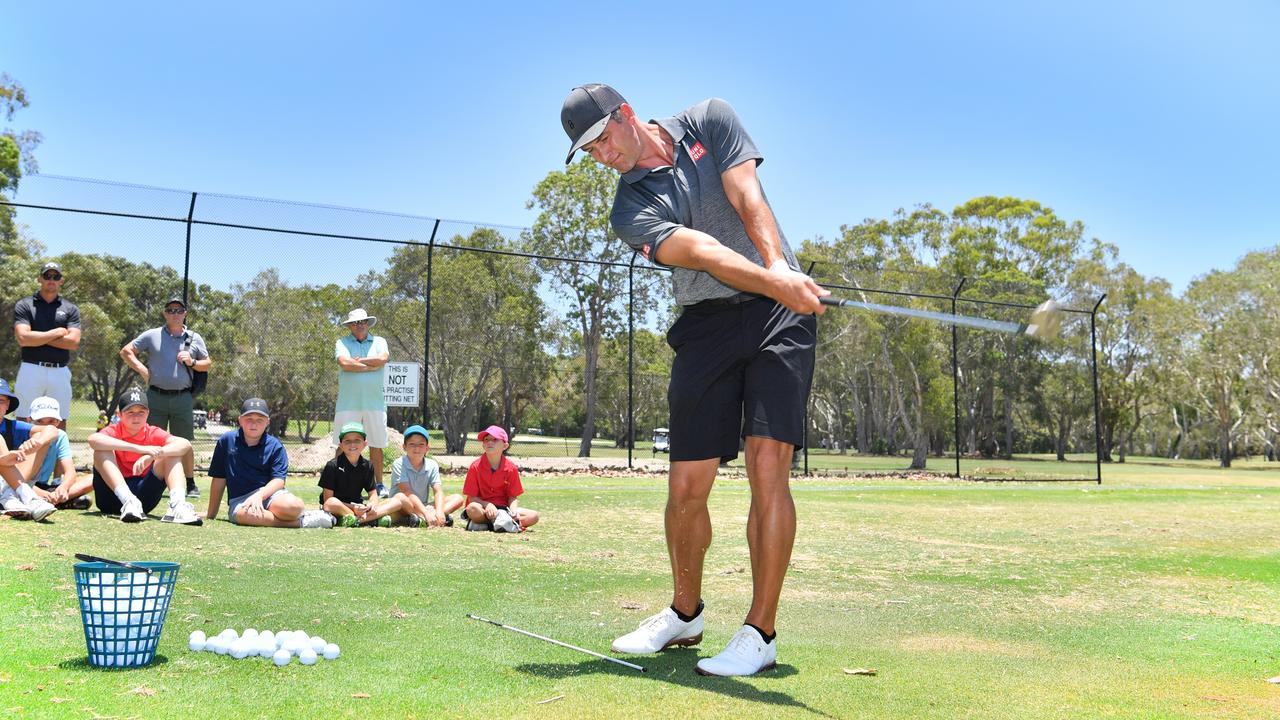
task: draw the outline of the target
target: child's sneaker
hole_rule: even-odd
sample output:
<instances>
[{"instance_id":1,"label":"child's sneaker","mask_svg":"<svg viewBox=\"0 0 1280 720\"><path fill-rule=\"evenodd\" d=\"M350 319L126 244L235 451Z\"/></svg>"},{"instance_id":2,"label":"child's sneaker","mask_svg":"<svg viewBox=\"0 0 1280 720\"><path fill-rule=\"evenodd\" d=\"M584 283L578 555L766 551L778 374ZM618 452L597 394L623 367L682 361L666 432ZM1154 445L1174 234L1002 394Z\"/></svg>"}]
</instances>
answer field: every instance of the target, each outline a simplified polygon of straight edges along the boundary
<instances>
[{"instance_id":1,"label":"child's sneaker","mask_svg":"<svg viewBox=\"0 0 1280 720\"><path fill-rule=\"evenodd\" d=\"M186 490L186 496L192 498L200 498L200 491L197 485L193 482L188 482Z\"/></svg>"},{"instance_id":2,"label":"child's sneaker","mask_svg":"<svg viewBox=\"0 0 1280 720\"><path fill-rule=\"evenodd\" d=\"M339 523L342 527L349 528L354 528L359 526L359 522L354 515L343 515Z\"/></svg>"},{"instance_id":3,"label":"child's sneaker","mask_svg":"<svg viewBox=\"0 0 1280 720\"><path fill-rule=\"evenodd\" d=\"M299 527L304 528L313 528L328 529L333 527L335 523L335 519L333 515L323 510L305 510L299 518Z\"/></svg>"},{"instance_id":4,"label":"child's sneaker","mask_svg":"<svg viewBox=\"0 0 1280 720\"><path fill-rule=\"evenodd\" d=\"M454 525L454 521L451 515L447 514L444 516L443 527L451 527Z\"/></svg>"},{"instance_id":5,"label":"child's sneaker","mask_svg":"<svg viewBox=\"0 0 1280 720\"><path fill-rule=\"evenodd\" d=\"M375 523L377 527L384 528L390 528L392 525L391 517L387 516L381 516Z\"/></svg>"},{"instance_id":6,"label":"child's sneaker","mask_svg":"<svg viewBox=\"0 0 1280 720\"><path fill-rule=\"evenodd\" d=\"M170 502L167 513L162 517L162 522L197 526L202 525L202 520L197 516L191 503L185 501L178 503Z\"/></svg>"},{"instance_id":7,"label":"child's sneaker","mask_svg":"<svg viewBox=\"0 0 1280 720\"><path fill-rule=\"evenodd\" d=\"M466 525L466 531L491 531L491 526L487 523L481 523L473 521L468 518Z\"/></svg>"},{"instance_id":8,"label":"child's sneaker","mask_svg":"<svg viewBox=\"0 0 1280 720\"><path fill-rule=\"evenodd\" d=\"M616 639L612 645L612 651L622 653L653 653L672 646L689 646L698 644L703 637L704 617L702 612L688 622L681 621L672 608L668 607L659 613L644 620L638 629Z\"/></svg>"},{"instance_id":9,"label":"child's sneaker","mask_svg":"<svg viewBox=\"0 0 1280 720\"><path fill-rule=\"evenodd\" d=\"M744 625L733 636L723 652L713 657L700 660L695 667L698 674L720 676L747 676L776 667L776 641L766 643L755 628Z\"/></svg>"},{"instance_id":10,"label":"child's sneaker","mask_svg":"<svg viewBox=\"0 0 1280 720\"><path fill-rule=\"evenodd\" d=\"M89 498L83 496L61 503L57 505L58 509L63 509L86 510L90 508L91 504Z\"/></svg>"},{"instance_id":11,"label":"child's sneaker","mask_svg":"<svg viewBox=\"0 0 1280 720\"><path fill-rule=\"evenodd\" d=\"M43 499L37 497L27 504L31 514L31 518L35 521L41 521L58 509L54 505Z\"/></svg>"},{"instance_id":12,"label":"child's sneaker","mask_svg":"<svg viewBox=\"0 0 1280 720\"><path fill-rule=\"evenodd\" d=\"M418 528L426 524L424 520L417 515L411 514L407 516L405 523L407 527L414 528Z\"/></svg>"},{"instance_id":13,"label":"child's sneaker","mask_svg":"<svg viewBox=\"0 0 1280 720\"><path fill-rule=\"evenodd\" d=\"M379 483L374 487L379 497L385 499L390 497L390 491L386 488L384 484Z\"/></svg>"},{"instance_id":14,"label":"child's sneaker","mask_svg":"<svg viewBox=\"0 0 1280 720\"><path fill-rule=\"evenodd\" d=\"M135 523L144 521L146 517L145 513L139 500L136 497L123 504L120 516L121 521L128 523Z\"/></svg>"},{"instance_id":15,"label":"child's sneaker","mask_svg":"<svg viewBox=\"0 0 1280 720\"><path fill-rule=\"evenodd\" d=\"M29 519L31 515L31 511L27 504L23 502L6 486L0 496L0 506L2 506L4 514L8 515L16 519Z\"/></svg>"}]
</instances>

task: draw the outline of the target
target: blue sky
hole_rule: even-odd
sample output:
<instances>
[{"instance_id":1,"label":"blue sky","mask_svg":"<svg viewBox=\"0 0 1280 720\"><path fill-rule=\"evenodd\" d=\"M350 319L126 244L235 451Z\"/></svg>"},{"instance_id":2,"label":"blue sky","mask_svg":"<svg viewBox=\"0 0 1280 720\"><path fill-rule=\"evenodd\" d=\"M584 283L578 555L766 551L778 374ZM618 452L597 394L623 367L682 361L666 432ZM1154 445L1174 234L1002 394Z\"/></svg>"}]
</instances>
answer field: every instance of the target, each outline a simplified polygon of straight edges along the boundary
<instances>
[{"instance_id":1,"label":"blue sky","mask_svg":"<svg viewBox=\"0 0 1280 720\"><path fill-rule=\"evenodd\" d=\"M840 226L927 202L946 209L980 194L1034 198L1121 249L1121 258L1145 274L1164 276L1180 289L1194 277L1278 242L1274 208L1280 184L1279 4L1272 2L978 2L598 4L568 3L221 3L189 9L178 3L5 3L0 10L0 68L26 85L33 103L10 126L44 133L38 153L42 173L114 180L177 189L303 201L517 226L533 221L525 204L536 181L561 165L568 144L558 123L559 104L570 87L593 80L614 84L644 117L668 116L712 94L732 102L766 157L760 176L791 242L837 235ZM101 250L112 234L74 231L41 213L21 216L50 250ZM23 192L48 192L29 179Z\"/></svg>"}]
</instances>

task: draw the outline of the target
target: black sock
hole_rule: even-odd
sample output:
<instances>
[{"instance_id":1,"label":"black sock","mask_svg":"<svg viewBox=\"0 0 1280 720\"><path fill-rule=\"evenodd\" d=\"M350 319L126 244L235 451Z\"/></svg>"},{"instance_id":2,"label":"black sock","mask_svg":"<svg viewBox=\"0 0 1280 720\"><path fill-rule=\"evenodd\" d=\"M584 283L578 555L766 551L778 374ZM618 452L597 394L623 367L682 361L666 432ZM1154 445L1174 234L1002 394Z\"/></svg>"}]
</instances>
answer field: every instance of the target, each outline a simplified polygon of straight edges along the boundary
<instances>
[{"instance_id":1,"label":"black sock","mask_svg":"<svg viewBox=\"0 0 1280 720\"><path fill-rule=\"evenodd\" d=\"M702 600L700 599L694 613L691 615L687 615L683 613L672 604L671 608L673 611L682 622L689 622L699 616L703 610L704 604Z\"/></svg>"},{"instance_id":2,"label":"black sock","mask_svg":"<svg viewBox=\"0 0 1280 720\"><path fill-rule=\"evenodd\" d=\"M195 487L194 478L192 477L187 477L186 480L187 488L190 489Z\"/></svg>"},{"instance_id":3,"label":"black sock","mask_svg":"<svg viewBox=\"0 0 1280 720\"><path fill-rule=\"evenodd\" d=\"M772 634L767 634L759 627L750 623L743 623L747 626L752 628L759 634L766 644L771 643L776 637L776 631Z\"/></svg>"}]
</instances>

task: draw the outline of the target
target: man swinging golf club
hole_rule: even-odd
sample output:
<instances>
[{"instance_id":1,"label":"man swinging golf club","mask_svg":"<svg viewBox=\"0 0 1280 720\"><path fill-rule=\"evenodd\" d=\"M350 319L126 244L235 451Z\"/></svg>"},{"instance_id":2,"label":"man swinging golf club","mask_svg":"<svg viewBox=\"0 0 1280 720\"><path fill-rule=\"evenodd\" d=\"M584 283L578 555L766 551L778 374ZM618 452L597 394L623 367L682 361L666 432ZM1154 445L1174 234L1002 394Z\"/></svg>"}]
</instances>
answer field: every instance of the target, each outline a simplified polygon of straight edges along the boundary
<instances>
[{"instance_id":1,"label":"man swinging golf club","mask_svg":"<svg viewBox=\"0 0 1280 720\"><path fill-rule=\"evenodd\" d=\"M763 159L728 103L710 98L666 120L643 122L615 89L603 84L590 84L572 89L561 108L562 126L572 142L566 164L579 149L622 174L611 213L612 227L623 240L654 263L671 267L675 296L683 311L666 338L675 351L669 388L671 462L665 524L674 585L672 606L644 621L638 629L614 641L615 652L651 653L673 645L695 645L702 639L704 623L701 589L704 557L712 536L707 500L721 462L736 458L743 436L752 498L747 530L752 565L753 601L743 624L722 653L698 662L698 673L725 676L749 675L774 666L776 659L775 618L794 539L797 518L788 486L792 455L803 439L803 419L814 367L816 315L825 311L819 299L828 293L802 272L776 221L757 178L756 167Z\"/></svg>"}]
</instances>

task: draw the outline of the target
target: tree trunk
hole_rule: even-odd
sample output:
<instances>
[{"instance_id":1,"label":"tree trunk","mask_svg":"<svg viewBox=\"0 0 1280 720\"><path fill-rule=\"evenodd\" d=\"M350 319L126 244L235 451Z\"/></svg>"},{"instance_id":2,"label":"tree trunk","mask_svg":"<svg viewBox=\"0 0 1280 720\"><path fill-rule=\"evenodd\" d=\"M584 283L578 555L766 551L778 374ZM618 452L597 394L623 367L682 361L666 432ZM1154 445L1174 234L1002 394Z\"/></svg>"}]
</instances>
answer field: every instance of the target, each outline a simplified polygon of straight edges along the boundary
<instances>
[{"instance_id":1,"label":"tree trunk","mask_svg":"<svg viewBox=\"0 0 1280 720\"><path fill-rule=\"evenodd\" d=\"M591 443L595 433L597 407L596 396L596 385L600 343L599 330L593 329L584 341L584 385L585 417L578 457L591 457ZM594 327L598 328L600 323L596 323Z\"/></svg>"}]
</instances>

